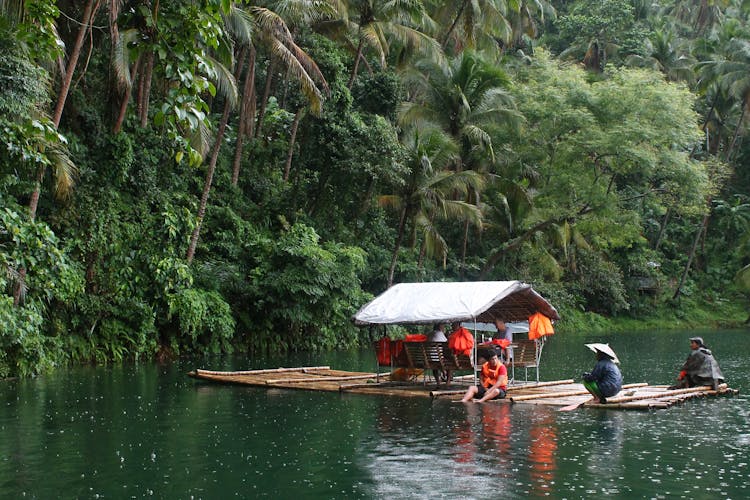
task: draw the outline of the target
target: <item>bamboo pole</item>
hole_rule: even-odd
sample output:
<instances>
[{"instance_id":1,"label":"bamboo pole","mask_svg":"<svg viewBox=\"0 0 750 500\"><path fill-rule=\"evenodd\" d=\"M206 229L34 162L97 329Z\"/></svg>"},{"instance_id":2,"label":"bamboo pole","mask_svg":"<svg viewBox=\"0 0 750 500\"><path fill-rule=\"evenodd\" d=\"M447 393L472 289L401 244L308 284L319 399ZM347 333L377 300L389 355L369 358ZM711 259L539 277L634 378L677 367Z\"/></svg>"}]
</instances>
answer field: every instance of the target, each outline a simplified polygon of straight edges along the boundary
<instances>
[{"instance_id":1,"label":"bamboo pole","mask_svg":"<svg viewBox=\"0 0 750 500\"><path fill-rule=\"evenodd\" d=\"M606 405L640 400L649 399L670 398L679 395L704 393L706 394L711 393L715 394L719 391L713 391L710 386L699 386L697 387L674 390L644 395L640 395L630 396L608 399ZM726 384L721 384L719 388L726 388ZM687 399L685 398L676 398L679 399Z\"/></svg>"},{"instance_id":2,"label":"bamboo pole","mask_svg":"<svg viewBox=\"0 0 750 500\"><path fill-rule=\"evenodd\" d=\"M448 396L460 394L464 394L466 391L466 389L458 389L456 390L447 390L439 391L441 390L430 391L430 395L432 398L444 396Z\"/></svg>"},{"instance_id":3,"label":"bamboo pole","mask_svg":"<svg viewBox=\"0 0 750 500\"><path fill-rule=\"evenodd\" d=\"M665 409L674 405L674 402L654 401L655 402L647 401L641 402L608 404L595 403L591 404L586 404L585 407L590 408L615 409L644 410L651 409Z\"/></svg>"},{"instance_id":4,"label":"bamboo pole","mask_svg":"<svg viewBox=\"0 0 750 500\"><path fill-rule=\"evenodd\" d=\"M667 391L650 394L608 399L606 404L597 403L585 404L586 407L605 408L623 408L621 407L634 408L639 407L639 405L627 405L623 406L622 403L628 403L634 401L641 401L649 399L658 400L657 403L667 403L671 406L672 404L692 398L704 395L715 395L719 394L727 388L727 384L720 384L718 390L714 391L710 386L701 386L690 388ZM656 407L661 405L653 405Z\"/></svg>"},{"instance_id":5,"label":"bamboo pole","mask_svg":"<svg viewBox=\"0 0 750 500\"><path fill-rule=\"evenodd\" d=\"M306 373L309 371L330 370L330 366L319 366L317 367L306 367L286 368L282 367L273 369L264 369L244 371L215 371L198 369L194 372L197 376L204 375L236 376L241 375L253 375L270 373L299 372Z\"/></svg>"},{"instance_id":6,"label":"bamboo pole","mask_svg":"<svg viewBox=\"0 0 750 500\"><path fill-rule=\"evenodd\" d=\"M509 385L508 390L512 390L531 389L541 387L545 387L549 386L558 385L571 384L576 382L572 379L568 379L564 380L541 382L531 384L515 385Z\"/></svg>"},{"instance_id":7,"label":"bamboo pole","mask_svg":"<svg viewBox=\"0 0 750 500\"><path fill-rule=\"evenodd\" d=\"M269 385L289 383L305 383L328 382L352 380L358 380L375 378L377 374L374 373L368 374L352 376L336 376L328 377L326 376L290 379L274 379L266 380L265 383Z\"/></svg>"},{"instance_id":8,"label":"bamboo pole","mask_svg":"<svg viewBox=\"0 0 750 500\"><path fill-rule=\"evenodd\" d=\"M591 394L585 390L575 390L577 391L557 392L550 392L516 396L510 398L511 402L517 402L535 399L546 398L575 396ZM649 386L647 383L635 383L622 386L623 390L632 388Z\"/></svg>"},{"instance_id":9,"label":"bamboo pole","mask_svg":"<svg viewBox=\"0 0 750 500\"><path fill-rule=\"evenodd\" d=\"M400 387L411 386L415 384L403 381L383 381L385 382L373 383L365 383L343 384L339 386L339 391L345 391L351 389L367 388Z\"/></svg>"},{"instance_id":10,"label":"bamboo pole","mask_svg":"<svg viewBox=\"0 0 750 500\"><path fill-rule=\"evenodd\" d=\"M536 383L532 385L513 386L509 386L506 392L517 391L525 389L533 389L539 387L544 387L556 385L562 385L571 383L575 383L573 379L563 380ZM431 391L430 396L434 398L437 397L448 396L465 393L467 389L459 389L457 390ZM509 399L513 402L513 397Z\"/></svg>"}]
</instances>

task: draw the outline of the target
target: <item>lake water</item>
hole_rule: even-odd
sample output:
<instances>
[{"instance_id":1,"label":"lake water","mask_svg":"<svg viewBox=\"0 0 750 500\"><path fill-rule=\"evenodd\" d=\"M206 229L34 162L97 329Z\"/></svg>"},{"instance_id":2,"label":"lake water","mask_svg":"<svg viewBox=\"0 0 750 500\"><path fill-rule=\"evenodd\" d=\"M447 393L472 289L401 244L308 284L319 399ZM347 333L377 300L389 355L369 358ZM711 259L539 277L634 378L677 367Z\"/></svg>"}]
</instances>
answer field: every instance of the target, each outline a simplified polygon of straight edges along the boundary
<instances>
[{"instance_id":1,"label":"lake water","mask_svg":"<svg viewBox=\"0 0 750 500\"><path fill-rule=\"evenodd\" d=\"M197 367L212 369L252 369L283 366L330 366L343 369L373 370L374 353L366 351L291 356L283 359L252 360L228 358L181 361L166 365L144 364L66 369L38 379L0 382L0 495L4 498L322 498L579 498L750 498L750 432L748 394L750 387L750 331L714 332L643 332L607 336L555 335L544 349L541 379L577 378L594 364L594 355L583 346L583 342L609 342L620 357L626 382L671 383L689 350L688 336L700 333L714 352L731 386L740 389L740 396L696 400L661 411L627 411L588 409L566 412L538 405L466 405L437 400L212 385L186 377L186 372Z\"/></svg>"}]
</instances>

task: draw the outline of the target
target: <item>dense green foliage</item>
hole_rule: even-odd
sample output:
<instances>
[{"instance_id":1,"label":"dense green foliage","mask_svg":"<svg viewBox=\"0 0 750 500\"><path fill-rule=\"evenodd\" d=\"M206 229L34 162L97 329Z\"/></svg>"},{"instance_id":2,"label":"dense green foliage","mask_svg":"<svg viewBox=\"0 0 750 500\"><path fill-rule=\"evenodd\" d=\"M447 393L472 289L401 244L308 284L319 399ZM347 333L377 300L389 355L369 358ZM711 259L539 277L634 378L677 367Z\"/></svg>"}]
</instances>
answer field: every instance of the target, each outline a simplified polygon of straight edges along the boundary
<instances>
[{"instance_id":1,"label":"dense green foliage","mask_svg":"<svg viewBox=\"0 0 750 500\"><path fill-rule=\"evenodd\" d=\"M175 356L187 352L277 352L348 347L372 340L349 321L357 308L394 281L520 279L532 283L562 311L561 329L632 328L636 321L737 323L741 321L750 281L750 176L746 171L750 77L750 10L740 1L710 3L623 0L556 2L267 2L216 0L153 2L146 0L116 2L38 0L0 3L0 359L0 376L35 374L61 363Z\"/></svg>"}]
</instances>

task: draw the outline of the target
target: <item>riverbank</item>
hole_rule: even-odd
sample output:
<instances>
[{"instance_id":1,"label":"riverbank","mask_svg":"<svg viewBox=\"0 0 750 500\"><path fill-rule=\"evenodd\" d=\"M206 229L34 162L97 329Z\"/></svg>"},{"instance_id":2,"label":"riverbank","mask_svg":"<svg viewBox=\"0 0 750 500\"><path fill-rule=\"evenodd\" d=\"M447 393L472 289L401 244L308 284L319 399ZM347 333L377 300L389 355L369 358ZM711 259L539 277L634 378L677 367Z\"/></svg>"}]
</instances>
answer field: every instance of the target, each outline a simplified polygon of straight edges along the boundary
<instances>
[{"instance_id":1,"label":"riverbank","mask_svg":"<svg viewBox=\"0 0 750 500\"><path fill-rule=\"evenodd\" d=\"M615 317L606 317L596 313L572 310L562 310L561 315L563 319L556 328L560 333L581 332L594 333L609 332L618 333L623 332L653 330L700 329L734 329L747 327L746 321L750 315L745 299L739 297L721 298L712 301L696 300L690 297L684 297L674 301L670 301L646 310Z\"/></svg>"}]
</instances>

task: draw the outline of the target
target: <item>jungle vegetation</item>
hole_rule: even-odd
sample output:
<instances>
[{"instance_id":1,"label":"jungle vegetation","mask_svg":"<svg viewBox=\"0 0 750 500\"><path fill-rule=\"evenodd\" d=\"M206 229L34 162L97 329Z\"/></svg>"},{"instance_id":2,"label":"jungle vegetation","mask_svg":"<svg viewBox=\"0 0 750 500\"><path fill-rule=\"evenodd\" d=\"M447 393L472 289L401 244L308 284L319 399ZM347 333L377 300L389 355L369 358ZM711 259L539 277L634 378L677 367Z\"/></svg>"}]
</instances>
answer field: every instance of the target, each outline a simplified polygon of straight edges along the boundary
<instances>
[{"instance_id":1,"label":"jungle vegetation","mask_svg":"<svg viewBox=\"0 0 750 500\"><path fill-rule=\"evenodd\" d=\"M0 0L0 376L32 375L62 364L160 358L207 352L267 353L352 347L373 339L350 322L356 309L394 282L519 279L531 283L560 309L561 329L650 320L742 323L750 284L750 140L750 7L745 1L541 0L280 0L258 1L206 0Z\"/></svg>"}]
</instances>

